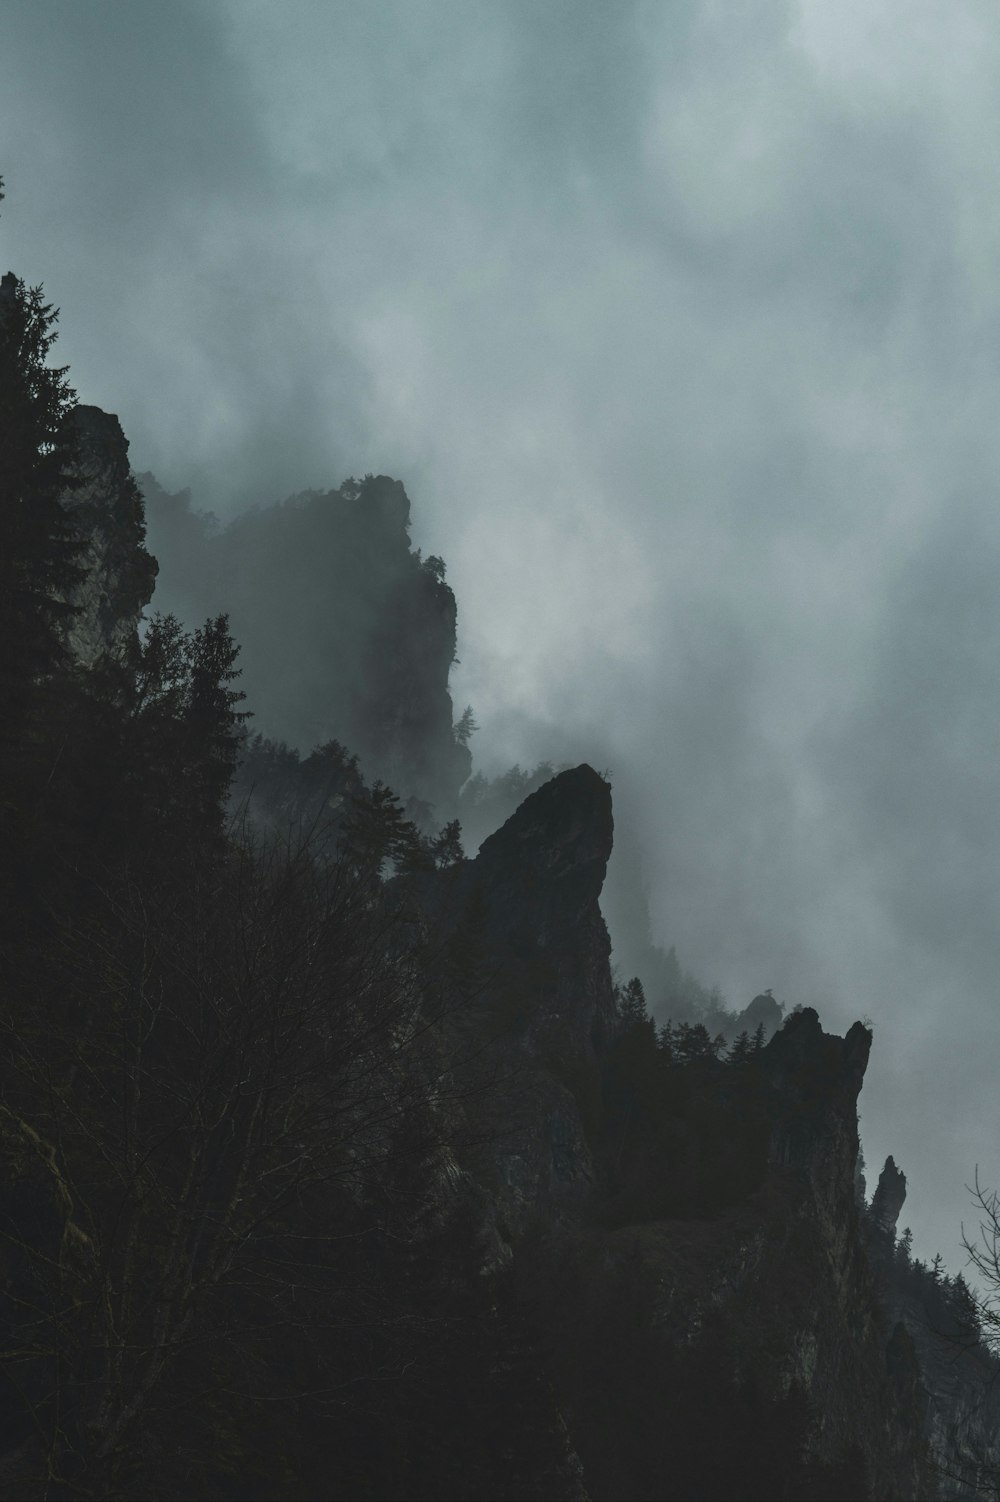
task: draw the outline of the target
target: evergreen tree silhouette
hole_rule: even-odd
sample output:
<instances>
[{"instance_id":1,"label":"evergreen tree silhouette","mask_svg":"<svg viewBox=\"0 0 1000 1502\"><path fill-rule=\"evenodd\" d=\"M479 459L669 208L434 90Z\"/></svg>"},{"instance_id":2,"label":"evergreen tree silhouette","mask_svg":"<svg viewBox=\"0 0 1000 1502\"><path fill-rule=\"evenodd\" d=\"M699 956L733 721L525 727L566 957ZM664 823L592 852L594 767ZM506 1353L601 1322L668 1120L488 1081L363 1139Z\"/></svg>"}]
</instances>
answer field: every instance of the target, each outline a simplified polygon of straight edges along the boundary
<instances>
[{"instance_id":1,"label":"evergreen tree silhouette","mask_svg":"<svg viewBox=\"0 0 1000 1502\"><path fill-rule=\"evenodd\" d=\"M76 403L65 369L47 365L59 311L44 301L42 286L30 288L11 272L0 278L0 538L0 741L7 749L22 736L38 683L67 664L62 629L75 611L64 595L82 575L79 559L81 545L60 498L78 483L73 475L74 444L68 420Z\"/></svg>"}]
</instances>

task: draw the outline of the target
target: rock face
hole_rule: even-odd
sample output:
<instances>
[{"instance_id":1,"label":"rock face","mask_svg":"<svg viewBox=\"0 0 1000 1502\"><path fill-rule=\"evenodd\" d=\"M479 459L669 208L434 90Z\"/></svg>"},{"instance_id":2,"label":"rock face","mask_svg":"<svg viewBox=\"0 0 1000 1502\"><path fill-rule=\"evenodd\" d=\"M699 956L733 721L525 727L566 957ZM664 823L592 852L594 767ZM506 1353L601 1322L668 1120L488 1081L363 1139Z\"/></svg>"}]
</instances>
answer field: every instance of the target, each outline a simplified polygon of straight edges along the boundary
<instances>
[{"instance_id":1,"label":"rock face","mask_svg":"<svg viewBox=\"0 0 1000 1502\"><path fill-rule=\"evenodd\" d=\"M362 654L363 667L353 718L354 741L364 764L394 787L449 812L471 768L471 755L453 733L453 704L447 683L457 646L457 606L453 592L434 568L413 561L408 535L410 504L401 482L379 476L359 496L365 512L397 556L397 566L381 600L371 613L372 628Z\"/></svg>"},{"instance_id":2,"label":"rock face","mask_svg":"<svg viewBox=\"0 0 1000 1502\"><path fill-rule=\"evenodd\" d=\"M595 1169L574 1085L614 1025L615 1011L609 965L610 941L598 903L613 837L610 787L591 767L584 765L558 775L528 798L502 828L485 841L466 874L468 897L486 913L483 929L491 981L486 1000L499 1015L512 1012L515 1023L509 1042L524 1056L515 1117L519 1128L499 1155L502 1207L507 1220L514 1223L541 1202L557 1207L582 1204L595 1186Z\"/></svg>"},{"instance_id":3,"label":"rock face","mask_svg":"<svg viewBox=\"0 0 1000 1502\"><path fill-rule=\"evenodd\" d=\"M616 1231L613 1241L637 1254L660 1289L659 1328L680 1349L696 1348L711 1329L720 1369L727 1379L776 1403L796 1392L804 1395L812 1414L806 1442L816 1464L834 1469L853 1464L870 1497L929 1498L934 1492L921 1431L926 1399L912 1342L905 1328L893 1329L879 1311L875 1279L865 1253L853 1190L857 1150L857 1101L872 1037L859 1022L842 1038L823 1033L815 1010L793 1012L759 1056L760 1092L741 1108L740 1123L767 1122L766 1168L759 1187L713 1217L662 1220ZM706 1073L702 1088L716 1093L720 1115L727 1098L726 1067Z\"/></svg>"},{"instance_id":4,"label":"rock face","mask_svg":"<svg viewBox=\"0 0 1000 1502\"><path fill-rule=\"evenodd\" d=\"M559 1025L580 1049L599 1047L614 1019L609 963L610 943L598 901L611 851L613 831L610 785L587 764L559 774L529 797L503 826L484 842L476 859L470 863L467 880L482 896L489 910L492 942L500 970L509 975L536 961L547 981L535 994L534 1025Z\"/></svg>"},{"instance_id":5,"label":"rock face","mask_svg":"<svg viewBox=\"0 0 1000 1502\"><path fill-rule=\"evenodd\" d=\"M610 942L598 902L613 838L610 786L591 767L584 765L557 775L527 799L510 819L483 844L477 858L449 870L405 880L399 890L419 911L435 946L460 950L477 998L471 1019L478 1041L512 1081L498 1108L505 1120L494 1147L476 1167L493 1205L492 1220L515 1232L540 1208L558 1215L571 1207L580 1208L595 1186L596 1172L574 1086L614 1027L616 1015L609 964Z\"/></svg>"},{"instance_id":6,"label":"rock face","mask_svg":"<svg viewBox=\"0 0 1000 1502\"><path fill-rule=\"evenodd\" d=\"M68 598L79 610L67 629L67 643L73 656L84 666L92 667L104 653L126 658L136 639L141 612L152 596L158 566L143 545L145 532L142 499L128 465L128 444L117 417L96 407L80 405L72 414L78 445L77 472L82 483L65 496L62 503L86 541L80 562L87 572Z\"/></svg>"},{"instance_id":7,"label":"rock face","mask_svg":"<svg viewBox=\"0 0 1000 1502\"><path fill-rule=\"evenodd\" d=\"M759 1026L763 1026L765 1039L769 1039L781 1026L784 1016L782 1005L775 1000L770 992L765 992L754 997L738 1016L727 1033L735 1037L745 1030L752 1037Z\"/></svg>"},{"instance_id":8,"label":"rock face","mask_svg":"<svg viewBox=\"0 0 1000 1502\"><path fill-rule=\"evenodd\" d=\"M899 1214L906 1199L906 1177L897 1167L891 1154L884 1164L870 1208L870 1214L877 1228L887 1236L895 1237Z\"/></svg>"},{"instance_id":9,"label":"rock face","mask_svg":"<svg viewBox=\"0 0 1000 1502\"><path fill-rule=\"evenodd\" d=\"M949 1280L942 1271L911 1260L896 1239L896 1227L906 1194L906 1178L889 1156L862 1224L870 1258L878 1278L880 1300L888 1321L906 1332L915 1350L928 1395L925 1428L930 1451L939 1478L938 1491L941 1498L964 1499L982 1495L977 1482L1000 1473L1000 1365L977 1335L977 1325L968 1288L961 1279Z\"/></svg>"},{"instance_id":10,"label":"rock face","mask_svg":"<svg viewBox=\"0 0 1000 1502\"><path fill-rule=\"evenodd\" d=\"M242 683L257 731L307 752L333 738L358 754L367 779L381 778L402 795L436 806L438 824L451 815L460 787L471 769L471 754L455 735L448 679L456 648L456 604L439 559L422 560L409 546L410 503L402 483L387 476L370 476L335 490L306 492L268 509L243 515L220 531L191 510L189 495L167 495L150 476L142 476L153 548L160 562L157 602L194 626L211 614L227 611L234 637L241 647Z\"/></svg>"},{"instance_id":11,"label":"rock face","mask_svg":"<svg viewBox=\"0 0 1000 1502\"><path fill-rule=\"evenodd\" d=\"M481 848L478 858L452 870L413 879L408 887L437 945L474 932L484 981L478 1004L482 1017L508 1016L504 1058L516 1058L520 1087L511 1128L472 1169L490 1206L487 1241L516 1246L527 1225L542 1221L599 1248L599 1266L643 1279L659 1290L654 1325L665 1344L680 1352L696 1349L710 1326L721 1343L721 1378L779 1404L794 1390L805 1394L813 1414L808 1444L817 1464L835 1467L854 1454L873 1497L928 1497L933 1491L921 1434L926 1398L912 1341L905 1327L884 1322L861 1234L853 1182L858 1151L857 1104L872 1037L860 1022L843 1038L826 1035L812 1009L794 1012L762 1051L747 1109L763 1125L766 1161L759 1188L712 1218L649 1219L595 1232L608 1160L587 1123L587 1081L620 1030L608 965L609 945L597 900L613 838L610 789L592 769L583 765L544 784ZM697 1073L696 1093L725 1118L734 1079L729 1067L709 1060ZM587 1467L587 1436L572 1436ZM598 1286L588 1296L601 1305Z\"/></svg>"},{"instance_id":12,"label":"rock face","mask_svg":"<svg viewBox=\"0 0 1000 1502\"><path fill-rule=\"evenodd\" d=\"M918 1364L906 1330L888 1328L879 1315L875 1282L864 1251L854 1191L855 1167L858 1153L857 1102L869 1055L872 1034L857 1022L843 1039L825 1034L813 1009L792 1014L764 1051L762 1062L774 1094L768 1189L786 1209L777 1217L766 1211L760 1229L762 1258L753 1282L770 1326L786 1333L785 1355L774 1368L772 1380L800 1382L817 1406L816 1450L828 1462L858 1446L864 1455L872 1496L929 1496L931 1483L919 1436L926 1401Z\"/></svg>"}]
</instances>

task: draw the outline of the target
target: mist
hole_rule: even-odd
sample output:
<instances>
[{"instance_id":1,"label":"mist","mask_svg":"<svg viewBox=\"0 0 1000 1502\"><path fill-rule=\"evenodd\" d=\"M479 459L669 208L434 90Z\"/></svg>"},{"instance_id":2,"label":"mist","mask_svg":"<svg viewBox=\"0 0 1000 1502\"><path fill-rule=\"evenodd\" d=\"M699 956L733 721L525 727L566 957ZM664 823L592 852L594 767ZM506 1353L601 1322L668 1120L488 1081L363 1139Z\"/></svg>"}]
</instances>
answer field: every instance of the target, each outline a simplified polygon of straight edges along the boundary
<instances>
[{"instance_id":1,"label":"mist","mask_svg":"<svg viewBox=\"0 0 1000 1502\"><path fill-rule=\"evenodd\" d=\"M1000 34L987 1L766 4L413 3L69 3L8 0L0 68L5 263L61 305L59 354L82 398L120 415L135 466L225 522L253 507L369 472L402 479L413 504L413 543L446 559L460 614L452 697L480 723L471 746L478 770L586 760L611 774L619 820L637 831L654 938L737 1009L767 986L785 1003L816 1005L828 1031L870 1016L876 1041L861 1106L868 1165L892 1152L907 1172L916 1249L960 1267L959 1234L974 1166L1000 1180L995 1071L1000 1052L998 990L1000 535L994 491L1000 458L1000 280L996 277Z\"/></svg>"}]
</instances>

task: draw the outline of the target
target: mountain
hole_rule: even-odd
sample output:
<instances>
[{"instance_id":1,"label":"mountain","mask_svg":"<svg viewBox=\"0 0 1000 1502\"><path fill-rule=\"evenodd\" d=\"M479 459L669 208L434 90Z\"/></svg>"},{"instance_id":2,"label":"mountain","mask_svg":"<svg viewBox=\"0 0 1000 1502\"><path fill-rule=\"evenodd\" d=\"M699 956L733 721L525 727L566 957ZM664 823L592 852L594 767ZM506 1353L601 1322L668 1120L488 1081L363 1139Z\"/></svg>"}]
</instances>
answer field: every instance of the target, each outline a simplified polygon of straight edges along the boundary
<instances>
[{"instance_id":1,"label":"mountain","mask_svg":"<svg viewBox=\"0 0 1000 1502\"><path fill-rule=\"evenodd\" d=\"M612 786L586 763L539 778L469 859L447 827L432 837L426 804L448 811L470 766L447 693L457 616L441 563L412 553L405 489L384 475L299 497L216 530L144 482L181 579L160 558L162 596L233 615L250 708L293 746L241 733L232 643L216 616L201 633L138 625L156 573L143 541L143 508L117 418L77 407L78 470L64 507L87 544L68 638L75 666L38 684L28 747L10 774L23 806L1 807L4 917L0 1138L0 1349L15 1376L0 1402L0 1495L21 1496L660 1499L918 1498L968 1495L969 1469L999 1470L991 1361L977 1326L952 1362L970 1292L913 1262L895 1234L906 1183L890 1159L869 1207L860 1191L857 1107L873 1037L861 1022L837 1038L808 1007L784 1015L765 991L743 1013L747 1035L727 1047L701 1022L652 1020L640 984L615 978L601 899L615 836Z\"/></svg>"}]
</instances>

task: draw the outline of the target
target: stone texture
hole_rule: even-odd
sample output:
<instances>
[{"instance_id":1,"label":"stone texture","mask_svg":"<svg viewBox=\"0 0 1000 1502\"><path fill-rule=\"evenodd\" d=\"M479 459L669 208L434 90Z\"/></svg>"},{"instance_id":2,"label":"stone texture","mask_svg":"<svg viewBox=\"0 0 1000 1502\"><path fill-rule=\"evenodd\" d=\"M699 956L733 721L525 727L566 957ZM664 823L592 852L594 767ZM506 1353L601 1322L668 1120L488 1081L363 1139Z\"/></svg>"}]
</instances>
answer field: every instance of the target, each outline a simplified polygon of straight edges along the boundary
<instances>
[{"instance_id":1,"label":"stone texture","mask_svg":"<svg viewBox=\"0 0 1000 1502\"><path fill-rule=\"evenodd\" d=\"M897 1167L891 1154L885 1161L871 1204L870 1211L873 1220L878 1229L887 1236L895 1237L899 1215L906 1197L906 1177Z\"/></svg>"},{"instance_id":2,"label":"stone texture","mask_svg":"<svg viewBox=\"0 0 1000 1502\"><path fill-rule=\"evenodd\" d=\"M591 767L584 765L557 775L527 799L504 825L484 843L476 859L443 871L398 881L397 899L415 905L432 948L459 947L473 976L476 999L469 1022L477 1037L474 1049L483 1048L510 1081L494 1102L503 1121L495 1146L478 1160L482 1180L493 1199L493 1222L516 1232L540 1207L557 1216L583 1204L595 1186L596 1174L573 1084L581 1069L592 1063L616 1016L609 965L610 943L598 902L613 838L610 787Z\"/></svg>"},{"instance_id":3,"label":"stone texture","mask_svg":"<svg viewBox=\"0 0 1000 1502\"><path fill-rule=\"evenodd\" d=\"M93 406L80 405L72 414L78 443L77 472L82 483L64 496L63 503L85 540L85 549L80 560L86 575L67 598L80 610L67 627L67 643L73 656L84 666L92 667L105 652L124 660L135 646L141 612L152 596L158 566L145 549L142 499L128 465L128 444L117 417Z\"/></svg>"}]
</instances>

